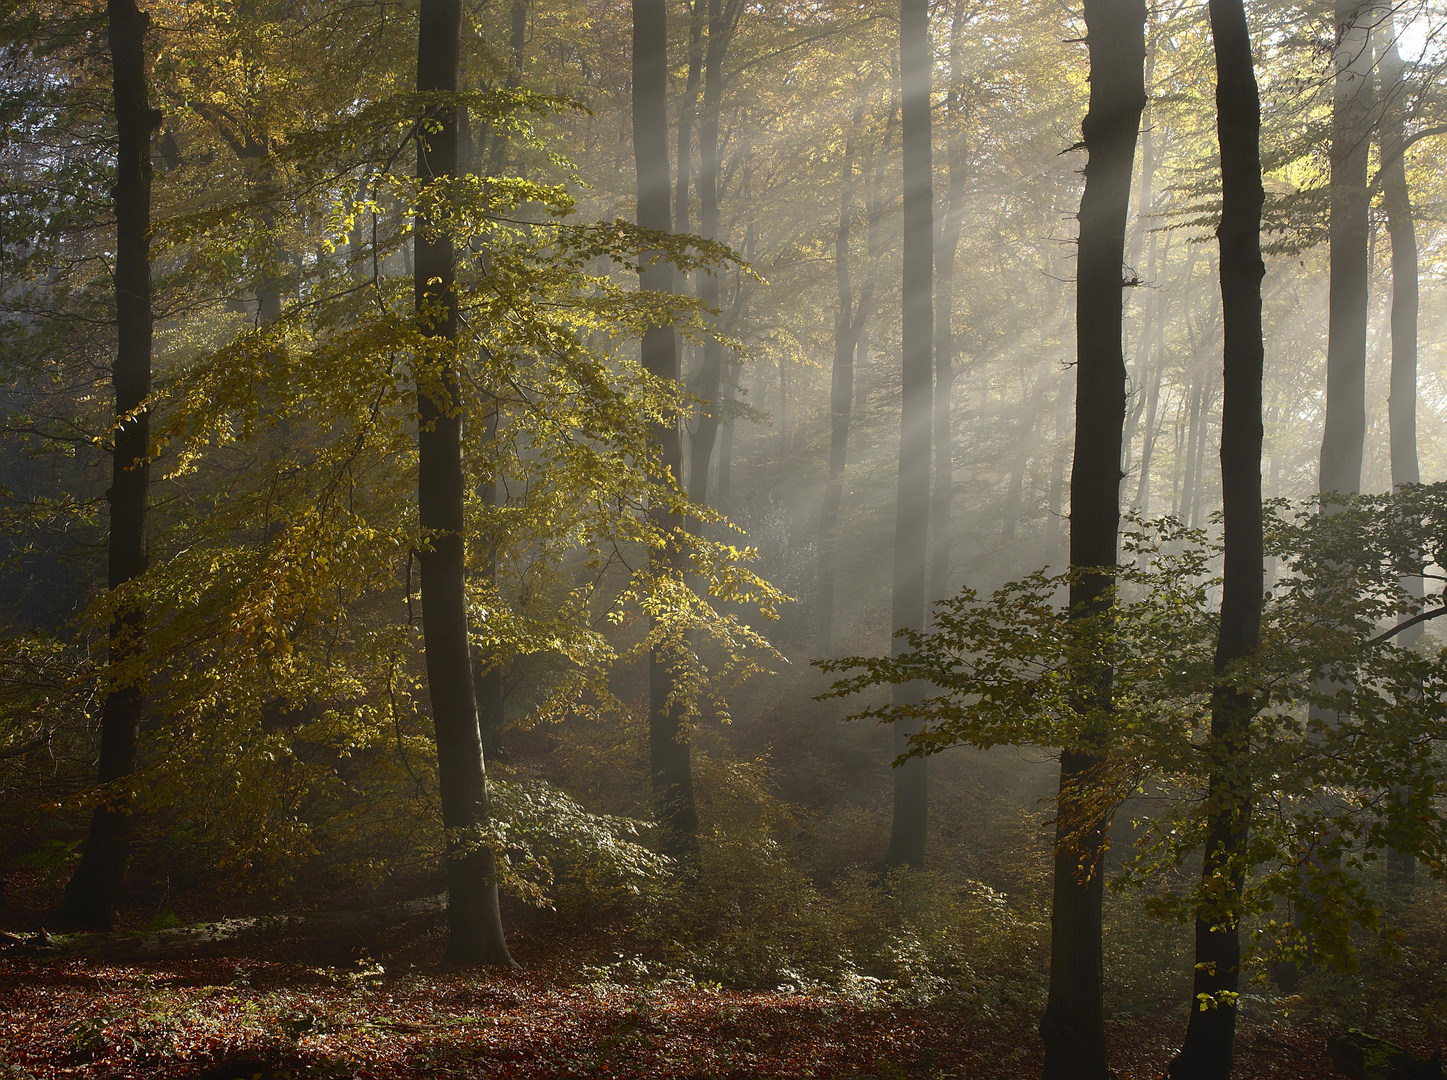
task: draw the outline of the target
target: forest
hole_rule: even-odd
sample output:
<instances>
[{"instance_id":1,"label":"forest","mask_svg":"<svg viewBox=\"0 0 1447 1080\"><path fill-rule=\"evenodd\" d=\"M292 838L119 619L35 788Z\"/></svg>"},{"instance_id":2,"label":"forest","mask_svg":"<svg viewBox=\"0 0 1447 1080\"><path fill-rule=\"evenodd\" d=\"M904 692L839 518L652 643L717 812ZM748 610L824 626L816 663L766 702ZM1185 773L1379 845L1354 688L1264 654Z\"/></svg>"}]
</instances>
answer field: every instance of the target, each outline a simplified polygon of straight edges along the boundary
<instances>
[{"instance_id":1,"label":"forest","mask_svg":"<svg viewBox=\"0 0 1447 1080\"><path fill-rule=\"evenodd\" d=\"M1447 997L1447 244L1447 5L1429 0L0 0L0 1078L235 1080L455 1077L1414 1080L1443 1076Z\"/></svg>"}]
</instances>

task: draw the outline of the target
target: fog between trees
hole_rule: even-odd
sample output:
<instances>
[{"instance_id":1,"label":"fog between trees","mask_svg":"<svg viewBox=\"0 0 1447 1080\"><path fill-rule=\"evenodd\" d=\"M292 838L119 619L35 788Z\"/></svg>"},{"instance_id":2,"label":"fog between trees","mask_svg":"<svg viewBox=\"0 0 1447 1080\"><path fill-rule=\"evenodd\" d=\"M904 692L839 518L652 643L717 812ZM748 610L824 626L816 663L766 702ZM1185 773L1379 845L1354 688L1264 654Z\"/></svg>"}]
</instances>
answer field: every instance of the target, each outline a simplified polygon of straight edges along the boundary
<instances>
[{"instance_id":1,"label":"fog between trees","mask_svg":"<svg viewBox=\"0 0 1447 1080\"><path fill-rule=\"evenodd\" d=\"M449 892L447 964L506 966L524 907L698 981L873 995L1041 1026L1046 1077L1110 1076L1107 1017L1152 1010L1191 1023L1173 1078L1229 1076L1238 1018L1377 1027L1415 1044L1442 1034L1429 930L1443 908L1441 577L1447 470L1444 13L1431 4L1255 4L755 3L143 4L17 4L3 13L0 319L0 768L7 892L24 911L60 910L65 929L135 928L151 917L369 906ZM1359 998L1342 978L1365 960L1372 978Z\"/></svg>"}]
</instances>

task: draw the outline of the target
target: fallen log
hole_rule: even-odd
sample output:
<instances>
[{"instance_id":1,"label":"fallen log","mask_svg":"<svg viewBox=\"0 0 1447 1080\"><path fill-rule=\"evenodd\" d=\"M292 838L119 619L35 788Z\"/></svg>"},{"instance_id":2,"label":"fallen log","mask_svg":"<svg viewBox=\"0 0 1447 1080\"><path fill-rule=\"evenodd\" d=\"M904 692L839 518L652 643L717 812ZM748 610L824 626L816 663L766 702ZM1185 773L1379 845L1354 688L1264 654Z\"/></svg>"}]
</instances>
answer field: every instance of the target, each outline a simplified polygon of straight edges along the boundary
<instances>
[{"instance_id":1,"label":"fallen log","mask_svg":"<svg viewBox=\"0 0 1447 1080\"><path fill-rule=\"evenodd\" d=\"M1327 1042L1327 1049L1334 1066L1351 1080L1442 1080L1444 1074L1441 1048L1429 1059L1413 1053L1389 1041L1353 1028L1345 1034L1331 1036Z\"/></svg>"},{"instance_id":2,"label":"fallen log","mask_svg":"<svg viewBox=\"0 0 1447 1080\"><path fill-rule=\"evenodd\" d=\"M46 960L73 958L119 961L191 959L223 955L233 948L286 939L302 939L309 943L332 944L361 939L378 930L447 911L446 893L367 909L280 914L229 919L157 930L55 935L44 930L34 935L3 935L10 940L7 951Z\"/></svg>"}]
</instances>

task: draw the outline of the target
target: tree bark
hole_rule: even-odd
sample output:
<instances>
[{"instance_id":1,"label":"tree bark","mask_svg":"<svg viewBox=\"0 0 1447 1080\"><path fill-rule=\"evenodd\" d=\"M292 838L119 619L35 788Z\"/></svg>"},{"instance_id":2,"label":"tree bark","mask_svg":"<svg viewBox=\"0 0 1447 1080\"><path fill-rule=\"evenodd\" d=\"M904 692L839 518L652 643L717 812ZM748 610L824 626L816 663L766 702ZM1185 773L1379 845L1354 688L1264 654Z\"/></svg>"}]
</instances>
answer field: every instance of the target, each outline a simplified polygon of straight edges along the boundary
<instances>
[{"instance_id":1,"label":"tree bark","mask_svg":"<svg viewBox=\"0 0 1447 1080\"><path fill-rule=\"evenodd\" d=\"M1072 618L1109 616L1114 575L1108 568L1117 562L1122 446L1126 401L1126 374L1123 345L1123 261L1135 147L1146 98L1144 81L1146 5L1142 0L1086 0L1084 8L1090 64L1090 102L1081 130L1088 158L1080 210L1077 292L1077 390L1075 450L1071 479L1070 564L1080 573L1071 582L1069 599ZM1102 859L1107 820L1096 811L1086 820L1077 808L1103 762L1099 736L1085 730L1077 745L1063 747L1056 826L1049 1000L1040 1028L1045 1045L1045 1080L1105 1080L1109 1075L1103 1020ZM1112 674L1108 658L1102 658L1075 675L1082 711L1109 709Z\"/></svg>"},{"instance_id":2,"label":"tree bark","mask_svg":"<svg viewBox=\"0 0 1447 1080\"><path fill-rule=\"evenodd\" d=\"M932 338L933 217L930 88L931 59L927 0L901 0L900 39L903 155L902 416L892 583L892 624L895 629L924 629L927 623L927 551L930 509ZM928 806L928 775L926 759L915 755L894 769L893 816L886 866L924 868ZM895 705L914 704L922 699L924 686L915 683L894 687ZM897 755L905 752L912 733L908 724L894 723L893 744ZM896 656L906 645L902 638L892 639Z\"/></svg>"},{"instance_id":3,"label":"tree bark","mask_svg":"<svg viewBox=\"0 0 1447 1080\"><path fill-rule=\"evenodd\" d=\"M1383 87L1384 107L1379 134L1382 169L1383 204L1391 243L1392 298L1389 409L1390 460L1393 487L1420 482L1416 424L1419 296L1418 247L1405 165L1405 123L1407 86L1393 18L1389 12L1380 33L1385 43L1379 54L1378 71ZM1387 855L1388 876L1399 881L1415 874L1415 855L1389 847ZM1409 594L1421 598L1426 592L1421 574L1404 577L1402 584ZM1420 624L1399 635L1398 644L1411 648L1424 632Z\"/></svg>"},{"instance_id":4,"label":"tree bark","mask_svg":"<svg viewBox=\"0 0 1447 1080\"><path fill-rule=\"evenodd\" d=\"M847 136L841 170L841 193L839 217L835 239L835 261L837 304L835 319L835 352L831 377L828 479L823 500L818 541L818 578L816 602L815 650L821 658L832 655L835 590L835 532L843 494L853 394L855 350L868 300L863 294L856 305L850 273L850 252L854 203L854 144L852 134ZM862 110L855 115L856 126L862 121Z\"/></svg>"},{"instance_id":5,"label":"tree bark","mask_svg":"<svg viewBox=\"0 0 1447 1080\"><path fill-rule=\"evenodd\" d=\"M1356 493L1360 488L1365 428L1365 371L1368 295L1369 197L1367 179L1373 92L1370 22L1376 9L1375 0L1336 0L1335 12L1338 40L1334 58L1335 80L1331 128L1329 218L1330 258L1326 406L1319 478L1319 492Z\"/></svg>"},{"instance_id":6,"label":"tree bark","mask_svg":"<svg viewBox=\"0 0 1447 1080\"><path fill-rule=\"evenodd\" d=\"M708 0L708 37L705 55L703 111L699 128L700 160L699 186L701 235L711 240L719 239L719 113L722 100L723 62L743 5L739 0L732 0L725 6L721 0ZM691 448L689 484L691 501L701 504L706 503L711 463L721 421L720 393L723 360L721 342L711 334L705 338L695 391L702 400ZM699 271L698 295L701 302L713 310L720 306L720 279L717 272Z\"/></svg>"},{"instance_id":7,"label":"tree bark","mask_svg":"<svg viewBox=\"0 0 1447 1080\"><path fill-rule=\"evenodd\" d=\"M1223 190L1222 218L1218 231L1223 327L1223 402L1221 452L1224 523L1223 595L1214 667L1218 678L1257 649L1263 608L1264 570L1261 461L1263 438L1263 372L1261 215L1264 198L1259 148L1260 108L1243 0L1210 0L1209 9L1217 67L1217 118ZM1239 905L1245 873L1251 805L1249 766L1250 726L1255 710L1254 695L1219 681L1213 691L1207 806L1207 841L1203 865L1203 899L1195 918L1196 965L1186 1044L1169 1069L1171 1080L1228 1080L1232 1067L1240 970Z\"/></svg>"},{"instance_id":8,"label":"tree bark","mask_svg":"<svg viewBox=\"0 0 1447 1080\"><path fill-rule=\"evenodd\" d=\"M667 12L665 0L633 0L633 129L638 187L637 220L645 228L666 232L672 224L666 102L667 74ZM697 817L692 780L690 747L683 703L673 699L674 677L667 650L654 646L649 655L649 731L650 777L660 824L660 849L673 857L692 855L697 849ZM641 357L644 368L656 378L677 381L679 371L677 344L672 325L650 327L643 336ZM680 479L682 460L680 435L676 421L657 426L654 433L660 445L660 463L675 483ZM673 291L673 269L664 259L645 257L639 283L642 289L664 293ZM676 573L681 570L671 549L652 553L651 559L659 572ZM677 515L656 507L653 512L655 525L669 535L681 525Z\"/></svg>"},{"instance_id":9,"label":"tree bark","mask_svg":"<svg viewBox=\"0 0 1447 1080\"><path fill-rule=\"evenodd\" d=\"M489 814L483 751L472 677L465 582L464 487L461 446L463 416L455 351L458 323L453 239L420 210L415 226L415 301L420 327L430 338L416 358L419 419L418 500L422 538L419 548L426 670L436 736L443 824L448 833L446 857L449 900L449 938L444 962L454 965L512 965L501 925L494 853L481 836ZM418 25L418 92L457 92L460 55L461 0L423 0ZM417 177L424 186L444 184L458 173L458 113L455 103L430 106L428 116L439 128L418 135Z\"/></svg>"},{"instance_id":10,"label":"tree bark","mask_svg":"<svg viewBox=\"0 0 1447 1080\"><path fill-rule=\"evenodd\" d=\"M955 345L952 321L954 297L954 266L962 231L966 188L967 148L962 130L965 63L964 31L971 9L963 0L955 0L950 31L950 86L946 104L946 120L952 125L947 142L948 181L934 264L935 286L935 378L933 408L934 479L931 511L933 548L930 562L928 596L931 602L946 598L951 570L951 528L953 485L952 431L951 410L955 372Z\"/></svg>"},{"instance_id":11,"label":"tree bark","mask_svg":"<svg viewBox=\"0 0 1447 1080\"><path fill-rule=\"evenodd\" d=\"M113 61L113 92L118 134L117 174L113 194L117 227L115 277L117 343L112 375L118 423L113 450L107 585L113 592L144 573L148 564L145 534L149 486L149 418L146 402L151 386L152 329L149 241L151 180L150 141L163 116L149 106L144 45L151 19L130 0L110 0L107 6L109 42ZM111 929L125 873L131 839L130 794L119 789L136 767L139 722L143 705L140 665L146 614L139 604L119 606L109 627L109 668L102 713L98 779L107 788L94 812L82 857L65 891L61 913L82 925L102 931Z\"/></svg>"}]
</instances>

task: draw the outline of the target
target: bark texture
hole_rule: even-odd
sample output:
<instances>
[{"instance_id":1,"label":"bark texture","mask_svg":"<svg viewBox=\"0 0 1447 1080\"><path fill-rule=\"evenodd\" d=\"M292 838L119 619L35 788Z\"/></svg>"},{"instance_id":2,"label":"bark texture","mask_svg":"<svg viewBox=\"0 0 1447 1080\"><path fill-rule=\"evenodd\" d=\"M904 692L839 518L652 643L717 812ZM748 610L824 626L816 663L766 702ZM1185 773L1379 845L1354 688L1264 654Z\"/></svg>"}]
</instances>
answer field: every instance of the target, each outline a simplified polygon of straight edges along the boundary
<instances>
[{"instance_id":1,"label":"bark texture","mask_svg":"<svg viewBox=\"0 0 1447 1080\"><path fill-rule=\"evenodd\" d=\"M145 534L149 485L149 418L145 403L151 387L152 327L149 245L151 176L150 141L162 115L149 107L144 46L150 20L131 0L110 0L107 6L109 40L113 62L113 92L118 134L118 155L114 202L117 227L115 272L117 344L112 370L118 425L113 449L108 550L108 586L113 592L144 573L148 562ZM109 630L108 692L103 702L98 778L105 787L104 802L95 809L81 861L67 886L61 910L65 916L92 929L110 930L127 865L132 827L122 782L134 771L143 698L138 666L146 615L138 605L124 605L117 609Z\"/></svg>"},{"instance_id":2,"label":"bark texture","mask_svg":"<svg viewBox=\"0 0 1447 1080\"><path fill-rule=\"evenodd\" d=\"M1261 458L1263 438L1263 372L1261 216L1264 198L1259 148L1260 106L1243 0L1210 0L1209 9L1217 67L1217 120L1223 188L1222 218L1218 231L1223 339L1223 379L1221 459L1224 521L1223 597L1214 666L1218 677L1257 649L1263 608L1264 572ZM1232 1068L1241 958L1239 912L1252 803L1249 770L1250 726L1256 708L1252 694L1221 683L1213 690L1207 803L1208 831L1203 866L1202 901L1197 910L1195 932L1196 963L1189 1024L1184 1047L1169 1069L1171 1080L1227 1080Z\"/></svg>"},{"instance_id":3,"label":"bark texture","mask_svg":"<svg viewBox=\"0 0 1447 1080\"><path fill-rule=\"evenodd\" d=\"M1397 43L1394 21L1389 15L1379 35L1383 42L1378 59L1378 74L1382 84L1384 105L1379 133L1382 168L1383 203L1391 246L1392 303L1391 310L1391 358L1389 400L1389 430L1392 487L1420 482L1416 424L1419 298L1418 246L1405 167L1405 121L1408 91ZM1398 880L1413 877L1416 867L1414 854L1390 848L1387 856L1388 875ZM1425 591L1421 574L1404 578L1403 585L1413 596L1422 597ZM1419 624L1399 636L1398 643L1408 648L1421 638L1422 628Z\"/></svg>"},{"instance_id":4,"label":"bark texture","mask_svg":"<svg viewBox=\"0 0 1447 1080\"><path fill-rule=\"evenodd\" d=\"M1080 211L1077 292L1077 389L1075 447L1070 486L1070 564L1079 571L1116 564L1126 380L1123 344L1123 261L1135 147L1146 97L1144 83L1146 9L1143 0L1086 0L1084 9L1091 73L1089 109L1081 127L1088 159ZM1089 794L1102 761L1095 733L1084 729L1078 745L1064 748L1061 759L1052 909L1052 951L1048 1005L1040 1029L1045 1045L1045 1080L1104 1080L1109 1076L1102 1009L1103 967L1101 934L1102 858L1106 820ZM1113 573L1100 570L1080 574L1071 584L1069 602L1074 618L1108 616ZM1083 713L1109 710L1112 674L1107 657L1078 673L1077 693Z\"/></svg>"},{"instance_id":5,"label":"bark texture","mask_svg":"<svg viewBox=\"0 0 1447 1080\"><path fill-rule=\"evenodd\" d=\"M902 95L901 110L903 156L902 409L892 587L892 628L924 630L927 620L927 566L930 505L933 348L933 219L930 84L931 65L927 0L901 0L900 43ZM893 818L886 865L923 869L928 815L928 771L924 757L911 757L894 770ZM894 704L912 704L922 699L922 685L895 686ZM896 721L893 734L896 755L905 752L912 730ZM906 643L895 637L892 647L897 655Z\"/></svg>"},{"instance_id":6,"label":"bark texture","mask_svg":"<svg viewBox=\"0 0 1447 1080\"><path fill-rule=\"evenodd\" d=\"M451 238L419 211L415 233L415 302L421 328L430 338L416 359L419 418L419 521L423 538L419 549L426 669L437 744L443 824L448 833L446 858L449 901L447 964L511 966L500 917L494 853L480 835L488 816L488 796L469 645L464 552L464 478L461 449L462 414L455 348L458 321L455 288L455 253ZM461 0L423 0L418 25L418 92L457 92L460 54ZM458 174L458 108L449 103L431 107L428 117L439 126L418 136L417 177L426 186Z\"/></svg>"},{"instance_id":7,"label":"bark texture","mask_svg":"<svg viewBox=\"0 0 1447 1080\"><path fill-rule=\"evenodd\" d=\"M633 0L633 127L638 186L637 220L645 228L668 231L671 224L667 113L667 13L665 0ZM697 850L697 819L692 780L690 748L683 704L673 699L674 681L668 652L655 646L649 656L649 742L651 782L661 828L660 846L666 855L689 855ZM642 365L659 379L678 380L679 368L676 336L671 325L648 328L642 340ZM682 453L677 423L660 424L654 433L660 445L660 463L676 481L681 475ZM670 293L674 287L671 265L661 259L645 261L639 284L645 290ZM653 517L659 528L670 534L680 526L678 516L656 508ZM660 570L677 570L668 551L652 556Z\"/></svg>"},{"instance_id":8,"label":"bark texture","mask_svg":"<svg viewBox=\"0 0 1447 1080\"><path fill-rule=\"evenodd\" d=\"M1320 460L1319 492L1356 493L1360 488L1365 422L1365 374L1368 292L1369 197L1367 179L1374 95L1369 27L1377 9L1373 0L1336 0L1335 13L1337 38L1330 155L1329 238L1329 296L1326 409Z\"/></svg>"}]
</instances>

